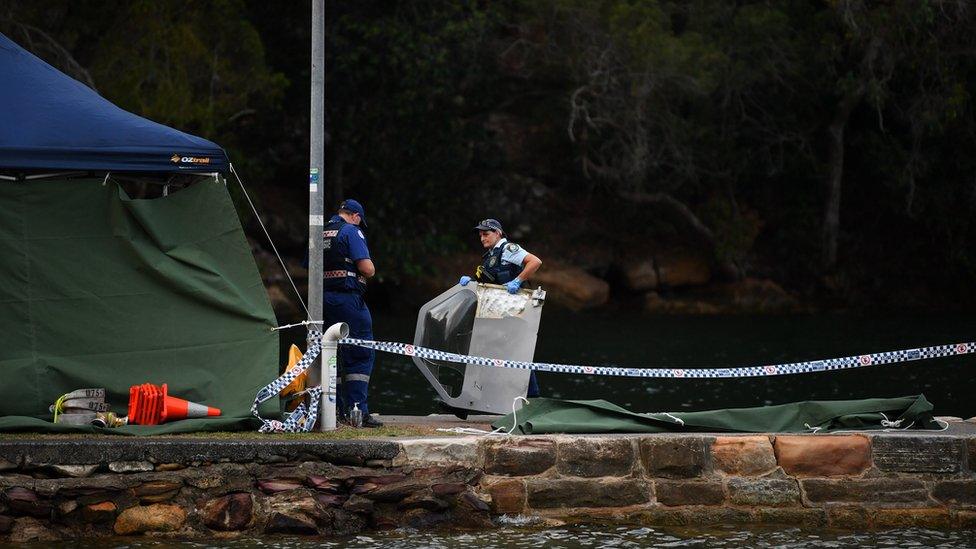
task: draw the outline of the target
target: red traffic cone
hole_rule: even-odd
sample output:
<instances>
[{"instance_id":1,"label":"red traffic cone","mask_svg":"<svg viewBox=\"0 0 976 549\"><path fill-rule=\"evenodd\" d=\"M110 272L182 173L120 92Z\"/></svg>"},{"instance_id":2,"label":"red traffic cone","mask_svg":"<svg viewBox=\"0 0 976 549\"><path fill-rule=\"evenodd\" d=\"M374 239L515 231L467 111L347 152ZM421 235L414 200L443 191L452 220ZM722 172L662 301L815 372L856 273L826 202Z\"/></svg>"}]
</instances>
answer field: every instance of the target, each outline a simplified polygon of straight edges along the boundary
<instances>
[{"instance_id":1,"label":"red traffic cone","mask_svg":"<svg viewBox=\"0 0 976 549\"><path fill-rule=\"evenodd\" d=\"M167 384L164 384L160 387L148 383L130 387L130 397L128 411L129 424L155 425L169 421L191 418L214 416L219 416L222 412L217 408L210 407L176 397L169 396Z\"/></svg>"}]
</instances>

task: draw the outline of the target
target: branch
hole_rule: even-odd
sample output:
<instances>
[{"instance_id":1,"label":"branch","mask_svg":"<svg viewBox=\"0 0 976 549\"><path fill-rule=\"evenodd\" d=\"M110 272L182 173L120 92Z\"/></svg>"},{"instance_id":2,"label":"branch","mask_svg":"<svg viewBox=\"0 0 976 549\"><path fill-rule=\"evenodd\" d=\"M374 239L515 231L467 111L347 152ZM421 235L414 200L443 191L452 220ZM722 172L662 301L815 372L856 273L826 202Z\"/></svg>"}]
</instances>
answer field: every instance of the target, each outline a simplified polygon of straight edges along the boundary
<instances>
[{"instance_id":1,"label":"branch","mask_svg":"<svg viewBox=\"0 0 976 549\"><path fill-rule=\"evenodd\" d=\"M0 21L6 22L18 28L25 34L31 50L36 53L37 48L34 43L30 33L38 34L46 43L48 49L55 53L61 62L73 75L78 77L86 85L97 93L98 90L90 73L77 62L69 50L68 50L51 36L42 30L34 26L9 19L0 19Z\"/></svg>"},{"instance_id":2,"label":"branch","mask_svg":"<svg viewBox=\"0 0 976 549\"><path fill-rule=\"evenodd\" d=\"M706 226L691 210L686 204L678 200L669 194L659 192L655 193L637 192L621 192L620 196L631 201L644 204L658 204L666 206L676 213L689 224L694 231L711 245L715 246L715 236L711 229Z\"/></svg>"}]
</instances>

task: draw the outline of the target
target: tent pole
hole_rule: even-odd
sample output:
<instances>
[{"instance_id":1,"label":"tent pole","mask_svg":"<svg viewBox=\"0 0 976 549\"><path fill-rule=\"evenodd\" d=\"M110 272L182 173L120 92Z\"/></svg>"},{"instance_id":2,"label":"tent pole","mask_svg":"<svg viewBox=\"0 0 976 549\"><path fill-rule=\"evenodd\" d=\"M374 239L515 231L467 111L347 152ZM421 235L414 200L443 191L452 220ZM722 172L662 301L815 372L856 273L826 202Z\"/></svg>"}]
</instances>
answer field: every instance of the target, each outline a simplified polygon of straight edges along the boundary
<instances>
[{"instance_id":1,"label":"tent pole","mask_svg":"<svg viewBox=\"0 0 976 549\"><path fill-rule=\"evenodd\" d=\"M325 42L324 31L324 0L312 0L311 49L310 163L309 168L309 247L308 302L310 321L323 319L323 240L322 233L324 225L324 136L325 128L324 105ZM335 361L325 361L324 368L321 354L310 367L309 386L320 385L323 390L316 429L320 431L330 431L336 429L336 380ZM324 324L310 324L308 328L323 332Z\"/></svg>"}]
</instances>

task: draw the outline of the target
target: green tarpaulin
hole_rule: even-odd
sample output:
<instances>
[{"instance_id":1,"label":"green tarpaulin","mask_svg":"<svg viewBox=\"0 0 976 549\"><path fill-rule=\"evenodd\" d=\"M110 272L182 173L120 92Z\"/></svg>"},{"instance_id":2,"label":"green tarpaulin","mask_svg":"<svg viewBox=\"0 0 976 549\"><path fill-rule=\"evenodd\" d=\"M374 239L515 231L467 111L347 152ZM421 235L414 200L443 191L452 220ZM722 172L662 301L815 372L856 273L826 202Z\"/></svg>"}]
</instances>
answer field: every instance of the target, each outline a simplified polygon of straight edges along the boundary
<instances>
[{"instance_id":1,"label":"green tarpaulin","mask_svg":"<svg viewBox=\"0 0 976 549\"><path fill-rule=\"evenodd\" d=\"M119 433L140 434L253 427L248 410L258 389L278 375L278 336L269 329L277 323L229 195L223 183L208 178L163 198L131 200L117 184L100 179L0 182L0 430L66 430L49 424L48 406L62 394L78 388L104 387L113 410L125 416L129 386L142 383L168 383L170 395L221 408L223 417L212 420L188 420L161 427L124 427Z\"/></svg>"},{"instance_id":2,"label":"green tarpaulin","mask_svg":"<svg viewBox=\"0 0 976 549\"><path fill-rule=\"evenodd\" d=\"M522 409L495 422L492 427L510 431L515 423L514 433L527 434L576 433L744 432L772 433L781 432L816 432L842 430L861 430L893 428L904 429L940 429L932 414L933 406L921 395L905 397L831 401L808 401L771 406L701 411L697 412L635 413L603 400L576 401L541 398L532 399Z\"/></svg>"}]
</instances>

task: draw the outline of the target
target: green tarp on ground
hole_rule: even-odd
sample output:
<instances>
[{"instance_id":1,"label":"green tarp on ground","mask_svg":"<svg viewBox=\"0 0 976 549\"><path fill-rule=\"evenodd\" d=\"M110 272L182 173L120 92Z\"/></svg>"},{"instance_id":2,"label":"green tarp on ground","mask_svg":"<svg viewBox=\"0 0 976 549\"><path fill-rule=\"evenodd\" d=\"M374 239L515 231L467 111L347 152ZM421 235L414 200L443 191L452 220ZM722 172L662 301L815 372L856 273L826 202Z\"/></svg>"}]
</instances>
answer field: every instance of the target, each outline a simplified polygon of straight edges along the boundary
<instances>
[{"instance_id":1,"label":"green tarp on ground","mask_svg":"<svg viewBox=\"0 0 976 549\"><path fill-rule=\"evenodd\" d=\"M532 399L522 409L495 422L493 428L523 434L545 434L701 432L747 432L766 433L789 432L819 432L843 430L870 430L890 428L909 429L941 429L932 416L933 406L921 395L907 397L828 401L808 401L763 407L726 409L694 412L635 413L603 400L576 401L541 398Z\"/></svg>"},{"instance_id":2,"label":"green tarp on ground","mask_svg":"<svg viewBox=\"0 0 976 549\"><path fill-rule=\"evenodd\" d=\"M133 201L115 182L100 179L0 182L0 431L65 431L48 423L48 406L62 394L78 388L104 387L113 410L125 416L130 384L168 383L169 394L222 409L223 417L215 420L188 420L161 427L127 427L118 433L138 434L255 427L248 410L258 389L278 375L278 336L269 329L277 323L226 187L215 179L204 179L167 197ZM68 430L93 430L85 426Z\"/></svg>"}]
</instances>

